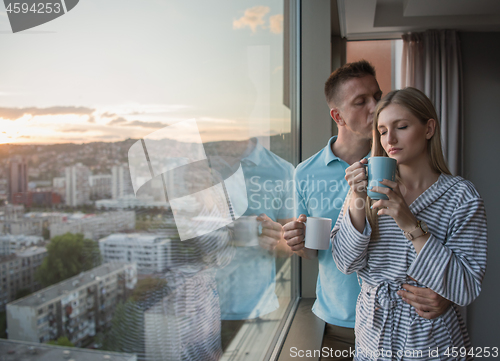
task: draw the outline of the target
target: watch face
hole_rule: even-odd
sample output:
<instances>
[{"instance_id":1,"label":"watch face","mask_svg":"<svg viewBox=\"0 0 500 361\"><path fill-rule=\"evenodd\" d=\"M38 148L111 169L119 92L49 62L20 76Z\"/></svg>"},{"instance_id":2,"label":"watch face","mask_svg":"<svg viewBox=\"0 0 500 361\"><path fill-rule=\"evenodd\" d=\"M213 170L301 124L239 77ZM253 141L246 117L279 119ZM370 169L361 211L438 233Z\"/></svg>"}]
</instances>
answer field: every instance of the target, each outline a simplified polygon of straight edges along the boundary
<instances>
[{"instance_id":1,"label":"watch face","mask_svg":"<svg viewBox=\"0 0 500 361\"><path fill-rule=\"evenodd\" d=\"M420 228L426 233L428 232L428 228L427 224L423 221L421 221L420 224Z\"/></svg>"}]
</instances>

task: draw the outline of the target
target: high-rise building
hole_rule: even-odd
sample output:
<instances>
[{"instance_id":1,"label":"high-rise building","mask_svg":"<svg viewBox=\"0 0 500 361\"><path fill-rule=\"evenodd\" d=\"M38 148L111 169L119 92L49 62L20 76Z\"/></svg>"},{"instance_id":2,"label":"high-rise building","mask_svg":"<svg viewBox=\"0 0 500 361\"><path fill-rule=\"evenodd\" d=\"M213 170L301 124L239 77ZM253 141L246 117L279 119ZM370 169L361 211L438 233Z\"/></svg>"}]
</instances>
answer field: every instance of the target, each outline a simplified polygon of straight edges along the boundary
<instances>
[{"instance_id":1,"label":"high-rise building","mask_svg":"<svg viewBox=\"0 0 500 361\"><path fill-rule=\"evenodd\" d=\"M112 175L105 175L102 174L98 175L93 175L89 176L90 194L92 199L107 199L111 198L112 192Z\"/></svg>"},{"instance_id":2,"label":"high-rise building","mask_svg":"<svg viewBox=\"0 0 500 361\"><path fill-rule=\"evenodd\" d=\"M19 193L27 193L28 189L28 169L26 160L22 158L13 159L9 162L8 175L8 198L11 202L14 194Z\"/></svg>"},{"instance_id":3,"label":"high-rise building","mask_svg":"<svg viewBox=\"0 0 500 361\"><path fill-rule=\"evenodd\" d=\"M90 172L89 168L79 163L75 165L70 167L66 167L65 172L66 197L65 200L67 205L75 207L76 206L88 204L90 200L90 187L89 180Z\"/></svg>"},{"instance_id":4,"label":"high-rise building","mask_svg":"<svg viewBox=\"0 0 500 361\"><path fill-rule=\"evenodd\" d=\"M115 199L121 198L130 195L134 194L131 181L129 169L126 165L122 165L118 166L112 166L112 198Z\"/></svg>"}]
</instances>

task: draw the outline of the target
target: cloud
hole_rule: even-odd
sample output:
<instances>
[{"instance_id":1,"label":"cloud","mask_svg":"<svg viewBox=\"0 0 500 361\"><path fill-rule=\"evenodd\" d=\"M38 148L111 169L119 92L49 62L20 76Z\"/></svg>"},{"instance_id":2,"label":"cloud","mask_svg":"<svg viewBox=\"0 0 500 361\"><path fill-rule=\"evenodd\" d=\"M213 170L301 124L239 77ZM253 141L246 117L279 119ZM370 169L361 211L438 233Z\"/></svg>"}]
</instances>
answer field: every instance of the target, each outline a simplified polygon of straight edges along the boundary
<instances>
[{"instance_id":1,"label":"cloud","mask_svg":"<svg viewBox=\"0 0 500 361\"><path fill-rule=\"evenodd\" d=\"M117 115L113 113L106 112L100 115L101 118L107 117L105 118L113 118L117 116Z\"/></svg>"},{"instance_id":2,"label":"cloud","mask_svg":"<svg viewBox=\"0 0 500 361\"><path fill-rule=\"evenodd\" d=\"M114 119L107 123L108 126L118 125L124 127L137 127L148 128L159 129L167 126L170 124L159 122L147 122L138 120L132 121L128 121L124 118L123 117L119 117Z\"/></svg>"},{"instance_id":3,"label":"cloud","mask_svg":"<svg viewBox=\"0 0 500 361\"><path fill-rule=\"evenodd\" d=\"M113 125L125 123L128 121L126 119L122 117L117 117L119 118L116 118L112 120L108 123L106 124L109 125Z\"/></svg>"},{"instance_id":4,"label":"cloud","mask_svg":"<svg viewBox=\"0 0 500 361\"><path fill-rule=\"evenodd\" d=\"M43 108L34 107L18 108L14 108L0 107L0 118L12 120L16 120L22 117L27 114L33 116L56 115L76 114L77 115L90 115L96 110L89 108L85 107L65 106L57 106L53 107Z\"/></svg>"},{"instance_id":5,"label":"cloud","mask_svg":"<svg viewBox=\"0 0 500 361\"><path fill-rule=\"evenodd\" d=\"M263 19L266 14L270 11L270 8L266 6L256 6L245 10L244 15L239 19L233 21L233 29L241 29L247 27L251 28L251 29L254 34L259 26L264 28L265 22Z\"/></svg>"},{"instance_id":6,"label":"cloud","mask_svg":"<svg viewBox=\"0 0 500 361\"><path fill-rule=\"evenodd\" d=\"M269 18L270 24L270 31L275 34L281 34L283 31L283 23L284 19L283 14L276 14L278 15L274 15Z\"/></svg>"},{"instance_id":7,"label":"cloud","mask_svg":"<svg viewBox=\"0 0 500 361\"><path fill-rule=\"evenodd\" d=\"M152 128L159 129L167 126L170 125L165 123L159 122L146 122L137 120L128 123L127 126L135 126L147 128Z\"/></svg>"},{"instance_id":8,"label":"cloud","mask_svg":"<svg viewBox=\"0 0 500 361\"><path fill-rule=\"evenodd\" d=\"M68 129L60 130L60 132L71 133L82 133L90 131L88 130L90 129L74 128L70 128L72 129Z\"/></svg>"},{"instance_id":9,"label":"cloud","mask_svg":"<svg viewBox=\"0 0 500 361\"><path fill-rule=\"evenodd\" d=\"M106 140L113 139L120 139L120 136L114 134L112 135L106 135L96 136L93 138L98 139L102 139Z\"/></svg>"}]
</instances>

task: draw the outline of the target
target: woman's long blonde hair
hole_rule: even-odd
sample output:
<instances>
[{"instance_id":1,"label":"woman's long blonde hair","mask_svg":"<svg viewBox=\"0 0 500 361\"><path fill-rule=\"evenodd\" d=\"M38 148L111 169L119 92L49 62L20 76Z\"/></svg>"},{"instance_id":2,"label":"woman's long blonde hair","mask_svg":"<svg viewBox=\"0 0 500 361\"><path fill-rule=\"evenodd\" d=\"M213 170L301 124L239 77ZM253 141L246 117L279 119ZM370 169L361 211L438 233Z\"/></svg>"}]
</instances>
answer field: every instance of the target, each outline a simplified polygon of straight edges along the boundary
<instances>
[{"instance_id":1,"label":"woman's long blonde hair","mask_svg":"<svg viewBox=\"0 0 500 361\"><path fill-rule=\"evenodd\" d=\"M378 129L378 121L381 111L391 104L397 104L405 108L425 125L430 118L436 121L435 131L432 137L428 140L427 147L430 165L433 171L440 174L451 174L444 159L441 142L441 136L439 120L435 109L429 98L422 92L416 88L408 87L404 89L391 91L379 102L374 112L373 125L373 138L371 156L388 156L382 146ZM372 203L369 197L367 197L366 206L366 211L367 217L373 229L377 228L377 210L371 210L370 207ZM397 180L401 181L398 175Z\"/></svg>"}]
</instances>

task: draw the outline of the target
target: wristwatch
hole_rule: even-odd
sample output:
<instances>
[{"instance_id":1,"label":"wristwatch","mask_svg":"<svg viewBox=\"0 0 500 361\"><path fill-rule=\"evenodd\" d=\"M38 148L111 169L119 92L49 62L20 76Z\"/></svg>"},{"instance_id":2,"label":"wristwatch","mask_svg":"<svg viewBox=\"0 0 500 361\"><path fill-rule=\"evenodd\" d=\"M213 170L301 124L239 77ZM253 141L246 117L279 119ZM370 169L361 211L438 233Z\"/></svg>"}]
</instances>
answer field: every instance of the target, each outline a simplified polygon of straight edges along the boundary
<instances>
[{"instance_id":1,"label":"wristwatch","mask_svg":"<svg viewBox=\"0 0 500 361\"><path fill-rule=\"evenodd\" d=\"M405 237L409 240L411 241L419 237L427 234L428 232L428 228L427 224L423 221L417 220L417 225L415 229L409 232L404 232Z\"/></svg>"}]
</instances>

